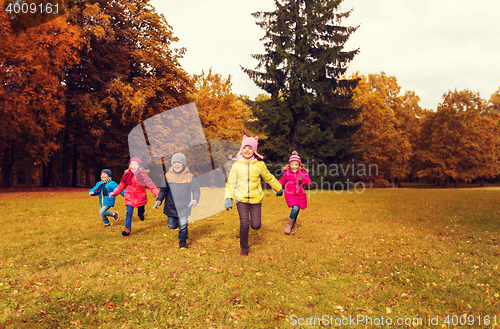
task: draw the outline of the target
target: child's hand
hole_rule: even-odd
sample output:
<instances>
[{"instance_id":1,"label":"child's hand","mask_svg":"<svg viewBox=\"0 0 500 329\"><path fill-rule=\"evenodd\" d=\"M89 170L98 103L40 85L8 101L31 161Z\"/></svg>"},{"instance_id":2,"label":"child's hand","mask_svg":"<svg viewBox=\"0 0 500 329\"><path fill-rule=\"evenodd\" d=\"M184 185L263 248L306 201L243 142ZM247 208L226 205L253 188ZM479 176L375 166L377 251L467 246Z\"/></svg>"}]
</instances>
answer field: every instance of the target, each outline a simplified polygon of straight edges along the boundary
<instances>
[{"instance_id":1,"label":"child's hand","mask_svg":"<svg viewBox=\"0 0 500 329\"><path fill-rule=\"evenodd\" d=\"M112 191L108 196L111 197L115 196Z\"/></svg>"},{"instance_id":2,"label":"child's hand","mask_svg":"<svg viewBox=\"0 0 500 329\"><path fill-rule=\"evenodd\" d=\"M227 211L229 211L229 209L232 209L232 200L231 198L227 198L225 202L224 206Z\"/></svg>"},{"instance_id":3,"label":"child's hand","mask_svg":"<svg viewBox=\"0 0 500 329\"><path fill-rule=\"evenodd\" d=\"M91 197L94 193L93 191L89 191L88 193Z\"/></svg>"},{"instance_id":4,"label":"child's hand","mask_svg":"<svg viewBox=\"0 0 500 329\"><path fill-rule=\"evenodd\" d=\"M282 196L284 191L283 192L283 187L280 191L276 192L276 196L278 197Z\"/></svg>"},{"instance_id":5,"label":"child's hand","mask_svg":"<svg viewBox=\"0 0 500 329\"><path fill-rule=\"evenodd\" d=\"M156 201L153 207L153 209L158 209L158 208L161 204L161 202L160 201Z\"/></svg>"},{"instance_id":6,"label":"child's hand","mask_svg":"<svg viewBox=\"0 0 500 329\"><path fill-rule=\"evenodd\" d=\"M197 206L196 205L199 203L195 200L191 200L191 201L188 206L189 208L193 208Z\"/></svg>"}]
</instances>

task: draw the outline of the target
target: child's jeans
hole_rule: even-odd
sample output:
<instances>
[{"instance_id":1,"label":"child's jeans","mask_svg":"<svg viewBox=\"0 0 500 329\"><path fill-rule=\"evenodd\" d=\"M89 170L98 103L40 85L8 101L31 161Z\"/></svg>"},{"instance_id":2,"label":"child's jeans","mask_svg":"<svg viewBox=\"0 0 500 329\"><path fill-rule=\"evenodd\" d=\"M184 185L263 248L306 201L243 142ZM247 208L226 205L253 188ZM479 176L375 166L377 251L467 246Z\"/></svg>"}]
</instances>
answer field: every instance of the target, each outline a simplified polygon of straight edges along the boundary
<instances>
[{"instance_id":1,"label":"child's jeans","mask_svg":"<svg viewBox=\"0 0 500 329\"><path fill-rule=\"evenodd\" d=\"M126 212L125 228L131 228L132 219L134 208L133 206L127 205L126 204L127 214ZM145 211L145 206L139 206L141 207L137 207L139 216L144 215Z\"/></svg>"},{"instance_id":2,"label":"child's jeans","mask_svg":"<svg viewBox=\"0 0 500 329\"><path fill-rule=\"evenodd\" d=\"M237 202L236 204L240 220L240 245L241 249L249 250L248 239L249 231L249 227L251 224L252 229L260 229L261 225L261 203L257 204L250 204L242 202Z\"/></svg>"},{"instance_id":3,"label":"child's jeans","mask_svg":"<svg viewBox=\"0 0 500 329\"><path fill-rule=\"evenodd\" d=\"M299 212L300 211L300 207L298 205L294 205L292 208L290 215L290 218L296 220Z\"/></svg>"},{"instance_id":4,"label":"child's jeans","mask_svg":"<svg viewBox=\"0 0 500 329\"><path fill-rule=\"evenodd\" d=\"M179 228L178 237L179 240L182 241L187 240L188 236L188 217L179 217L181 218L173 217L168 217L168 223L167 221L168 226L170 229L174 229Z\"/></svg>"},{"instance_id":5,"label":"child's jeans","mask_svg":"<svg viewBox=\"0 0 500 329\"><path fill-rule=\"evenodd\" d=\"M99 214L105 225L109 225L110 223L107 217L109 216L110 217L114 216L114 212L107 211L112 207L108 206L102 206L100 209L100 210Z\"/></svg>"}]
</instances>

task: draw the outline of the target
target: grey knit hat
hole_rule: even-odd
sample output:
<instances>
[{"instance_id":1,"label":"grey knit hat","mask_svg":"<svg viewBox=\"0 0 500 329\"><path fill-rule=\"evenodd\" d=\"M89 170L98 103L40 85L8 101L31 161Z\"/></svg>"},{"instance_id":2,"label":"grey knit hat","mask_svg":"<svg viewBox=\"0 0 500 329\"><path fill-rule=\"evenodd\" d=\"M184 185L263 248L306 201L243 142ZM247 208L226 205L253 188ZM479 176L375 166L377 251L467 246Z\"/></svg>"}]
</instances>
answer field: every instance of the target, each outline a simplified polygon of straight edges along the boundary
<instances>
[{"instance_id":1,"label":"grey knit hat","mask_svg":"<svg viewBox=\"0 0 500 329\"><path fill-rule=\"evenodd\" d=\"M100 172L102 173L100 174L105 173L110 177L112 177L112 171L109 169L104 169Z\"/></svg>"},{"instance_id":2,"label":"grey knit hat","mask_svg":"<svg viewBox=\"0 0 500 329\"><path fill-rule=\"evenodd\" d=\"M187 163L185 155L181 153L177 153L173 155L171 159L171 164L176 163L174 162L179 162L183 164L185 167L187 164Z\"/></svg>"}]
</instances>

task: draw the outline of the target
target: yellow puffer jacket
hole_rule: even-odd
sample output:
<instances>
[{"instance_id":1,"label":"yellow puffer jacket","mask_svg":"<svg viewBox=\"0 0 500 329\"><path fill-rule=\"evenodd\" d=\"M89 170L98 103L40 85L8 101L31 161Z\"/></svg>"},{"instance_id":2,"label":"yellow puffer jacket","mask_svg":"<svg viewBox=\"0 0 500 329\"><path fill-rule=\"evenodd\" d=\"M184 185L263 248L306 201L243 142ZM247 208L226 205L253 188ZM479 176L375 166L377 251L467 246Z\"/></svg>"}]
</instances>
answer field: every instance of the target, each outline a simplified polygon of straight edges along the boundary
<instances>
[{"instance_id":1,"label":"yellow puffer jacket","mask_svg":"<svg viewBox=\"0 0 500 329\"><path fill-rule=\"evenodd\" d=\"M264 162L254 159L248 163L244 159L240 158L233 164L226 185L225 198L231 198L237 201L253 204L257 204L262 202L264 195L261 183L261 177L277 192L281 190L282 186L274 176L268 170Z\"/></svg>"}]
</instances>

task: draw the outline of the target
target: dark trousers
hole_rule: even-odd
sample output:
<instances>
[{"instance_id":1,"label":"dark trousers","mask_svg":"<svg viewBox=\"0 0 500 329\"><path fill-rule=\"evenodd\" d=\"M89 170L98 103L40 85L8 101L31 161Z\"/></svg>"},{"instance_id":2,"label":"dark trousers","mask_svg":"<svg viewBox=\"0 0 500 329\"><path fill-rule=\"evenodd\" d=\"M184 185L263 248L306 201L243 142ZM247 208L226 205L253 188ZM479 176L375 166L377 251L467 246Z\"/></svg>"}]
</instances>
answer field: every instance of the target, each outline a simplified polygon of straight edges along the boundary
<instances>
[{"instance_id":1,"label":"dark trousers","mask_svg":"<svg viewBox=\"0 0 500 329\"><path fill-rule=\"evenodd\" d=\"M252 204L241 202L237 202L236 204L240 220L240 245L241 249L249 250L248 240L249 230L249 226L256 230L261 227L261 203L257 204Z\"/></svg>"},{"instance_id":2,"label":"dark trousers","mask_svg":"<svg viewBox=\"0 0 500 329\"><path fill-rule=\"evenodd\" d=\"M131 228L132 219L134 208L134 207L130 205L126 205L127 213L126 212L125 228ZM138 209L138 215L144 215L145 211L145 206L139 206Z\"/></svg>"}]
</instances>

